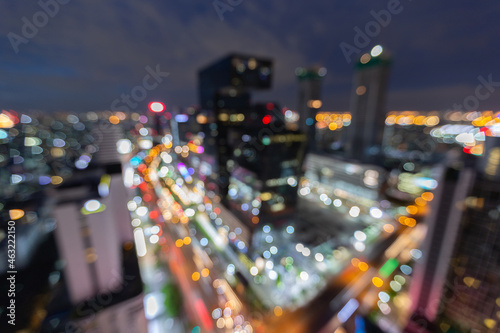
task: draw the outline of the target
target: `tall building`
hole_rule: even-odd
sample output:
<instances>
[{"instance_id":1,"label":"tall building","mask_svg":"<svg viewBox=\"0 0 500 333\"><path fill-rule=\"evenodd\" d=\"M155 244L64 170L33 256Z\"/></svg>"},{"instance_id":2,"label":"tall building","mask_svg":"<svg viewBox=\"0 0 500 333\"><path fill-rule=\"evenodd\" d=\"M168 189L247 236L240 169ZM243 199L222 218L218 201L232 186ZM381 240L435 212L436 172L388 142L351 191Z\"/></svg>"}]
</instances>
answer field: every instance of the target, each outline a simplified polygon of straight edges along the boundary
<instances>
[{"instance_id":1,"label":"tall building","mask_svg":"<svg viewBox=\"0 0 500 333\"><path fill-rule=\"evenodd\" d=\"M308 145L309 150L315 151L316 146L316 115L322 105L321 95L322 81L327 72L326 68L317 66L313 67L307 68L297 68L295 72L299 82L298 106L297 110L299 114L299 129L307 135Z\"/></svg>"},{"instance_id":2,"label":"tall building","mask_svg":"<svg viewBox=\"0 0 500 333\"><path fill-rule=\"evenodd\" d=\"M250 89L263 89L271 87L272 69L272 61L250 56L230 55L199 72L200 103L202 107L212 109L215 122L206 127L211 129L205 136L214 135L218 162L217 183L223 203L232 209L235 214L253 227L262 215L280 213L293 206L297 196L296 187L304 155L306 138L299 132L286 129L282 110L274 103L251 104Z\"/></svg>"},{"instance_id":3,"label":"tall building","mask_svg":"<svg viewBox=\"0 0 500 333\"><path fill-rule=\"evenodd\" d=\"M381 149L385 124L385 104L387 87L391 60L387 52L378 45L373 48L371 52L362 55L356 66L351 97L351 110L352 122L350 127L347 132L346 145L346 157L364 162L372 162L376 161Z\"/></svg>"},{"instance_id":4,"label":"tall building","mask_svg":"<svg viewBox=\"0 0 500 333\"><path fill-rule=\"evenodd\" d=\"M42 332L80 330L86 333L95 330L133 332L146 329L142 292L142 283L133 241L134 237L127 207L127 190L122 179L121 158L117 151L117 141L122 137L119 125L104 124L100 129L101 136L97 139L98 150L88 168L78 172L54 190L55 206L53 213L57 223L54 233L60 260L63 264L63 283L47 306L47 316L42 326ZM115 318L126 320L126 324L120 323ZM68 317L68 310L72 315Z\"/></svg>"},{"instance_id":5,"label":"tall building","mask_svg":"<svg viewBox=\"0 0 500 333\"><path fill-rule=\"evenodd\" d=\"M412 310L413 316L409 323L407 330L411 332L419 332L422 328L431 331L430 327L438 314L440 300L443 296L443 288L447 282L447 277L450 261L460 228L460 224L463 217L463 211L456 206L465 201L474 181L475 173L472 168L460 169L441 167L436 170L437 187L434 191L430 212L424 222L427 227L427 236L421 248L423 255L414 268L411 284L410 295L412 302Z\"/></svg>"},{"instance_id":6,"label":"tall building","mask_svg":"<svg viewBox=\"0 0 500 333\"><path fill-rule=\"evenodd\" d=\"M202 69L198 72L199 84L199 96L201 108L205 110L212 110L214 115L216 128L206 132L206 139L209 140L211 135L215 135L215 142L219 189L224 198L227 194L229 183L229 172L226 166L232 153L227 140L229 127L241 123L244 119L244 114L250 110L250 98L249 89L267 89L271 87L272 77L272 60L237 54L230 54Z\"/></svg>"},{"instance_id":7,"label":"tall building","mask_svg":"<svg viewBox=\"0 0 500 333\"><path fill-rule=\"evenodd\" d=\"M500 277L500 199L500 184L497 171L499 161L498 142L496 137L486 137L486 153L479 158L468 155L461 162L464 166L458 169L447 168L439 179L430 213L426 219L428 230L426 240L422 249L423 256L414 270L410 293L414 315L407 328L407 332L433 332L439 329L443 332L499 332L500 304L500 287L497 282Z\"/></svg>"}]
</instances>

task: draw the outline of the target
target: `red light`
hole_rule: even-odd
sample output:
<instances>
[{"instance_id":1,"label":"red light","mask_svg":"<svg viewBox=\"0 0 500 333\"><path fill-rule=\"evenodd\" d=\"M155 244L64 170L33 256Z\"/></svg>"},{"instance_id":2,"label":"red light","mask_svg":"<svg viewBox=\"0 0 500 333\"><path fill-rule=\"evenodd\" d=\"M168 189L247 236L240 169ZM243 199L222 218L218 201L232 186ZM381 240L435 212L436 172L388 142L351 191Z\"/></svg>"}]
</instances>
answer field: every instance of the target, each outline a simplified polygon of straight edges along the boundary
<instances>
[{"instance_id":1,"label":"red light","mask_svg":"<svg viewBox=\"0 0 500 333\"><path fill-rule=\"evenodd\" d=\"M273 110L274 108L274 104L272 103L267 103L266 105L266 109L269 111Z\"/></svg>"},{"instance_id":2,"label":"red light","mask_svg":"<svg viewBox=\"0 0 500 333\"><path fill-rule=\"evenodd\" d=\"M138 187L142 190L140 191L146 192L148 189L147 183L143 181Z\"/></svg>"},{"instance_id":3,"label":"red light","mask_svg":"<svg viewBox=\"0 0 500 333\"><path fill-rule=\"evenodd\" d=\"M491 130L487 127L482 127L481 129L480 127L480 132L484 132L484 135L489 136L491 136Z\"/></svg>"},{"instance_id":4,"label":"red light","mask_svg":"<svg viewBox=\"0 0 500 333\"><path fill-rule=\"evenodd\" d=\"M263 124L267 124L266 125L270 123L271 121L271 116L267 115L265 116L264 116L262 120Z\"/></svg>"},{"instance_id":5,"label":"red light","mask_svg":"<svg viewBox=\"0 0 500 333\"><path fill-rule=\"evenodd\" d=\"M156 211L151 211L149 214L149 218L151 219L155 219L159 217L159 213Z\"/></svg>"},{"instance_id":6,"label":"red light","mask_svg":"<svg viewBox=\"0 0 500 333\"><path fill-rule=\"evenodd\" d=\"M465 147L464 146L463 151L468 154L472 154L471 151L472 147L467 147L469 146Z\"/></svg>"},{"instance_id":7,"label":"red light","mask_svg":"<svg viewBox=\"0 0 500 333\"><path fill-rule=\"evenodd\" d=\"M197 298L195 301L195 308L197 313L201 319L202 320L202 324L205 329L205 330L210 331L213 329L213 325L211 316L209 314L205 304L201 298Z\"/></svg>"},{"instance_id":8,"label":"red light","mask_svg":"<svg viewBox=\"0 0 500 333\"><path fill-rule=\"evenodd\" d=\"M150 202L152 200L152 196L149 194L147 193L143 195L143 201L148 202Z\"/></svg>"},{"instance_id":9,"label":"red light","mask_svg":"<svg viewBox=\"0 0 500 333\"><path fill-rule=\"evenodd\" d=\"M157 113L163 112L165 109L165 105L163 103L159 102L150 102L148 106L151 111Z\"/></svg>"}]
</instances>

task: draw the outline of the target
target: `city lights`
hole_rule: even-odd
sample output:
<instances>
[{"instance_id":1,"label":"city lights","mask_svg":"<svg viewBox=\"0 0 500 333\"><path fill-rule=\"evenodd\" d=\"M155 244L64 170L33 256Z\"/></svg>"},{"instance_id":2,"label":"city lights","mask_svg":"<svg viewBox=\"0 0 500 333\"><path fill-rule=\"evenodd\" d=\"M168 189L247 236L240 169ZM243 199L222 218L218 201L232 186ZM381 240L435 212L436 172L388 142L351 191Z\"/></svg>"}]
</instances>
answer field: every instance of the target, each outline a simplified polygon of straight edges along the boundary
<instances>
[{"instance_id":1,"label":"city lights","mask_svg":"<svg viewBox=\"0 0 500 333\"><path fill-rule=\"evenodd\" d=\"M60 8L49 8L41 3L35 14L12 5L10 16L23 18L23 26L10 26L9 40L17 56L4 60L3 107L0 112L0 213L5 219L0 234L5 261L2 265L9 289L7 303L17 307L5 310L20 331L66 331L69 322L74 330L154 332L336 332L497 331L500 318L500 287L494 277L500 275L498 222L500 215L500 111L492 109L500 79L493 68L477 68L477 63L496 53L496 43L479 43L482 51L459 44L462 32L492 40L492 30L479 33L478 18L490 19L469 5L471 29L447 28L428 15L422 40L391 17L404 11L408 27L421 19L422 3L391 5L366 9L374 19L361 23L349 16L321 21L335 4L316 4L315 26L307 31L294 14L277 22L296 22L299 29L252 29L255 45L246 45L248 50L263 51L265 42L274 59L236 51L212 60L206 56L219 53L222 24L215 29L192 28L193 20L185 20L185 31L209 34L191 37L198 48L189 50L178 39L187 34L173 34L167 44L150 31L175 31L176 20L140 32L133 24L126 35L133 48L118 47L123 38L109 38L109 50L98 59L86 50L94 46L80 34L88 30L88 20L73 20L72 14L56 23L83 45L75 54L56 42L48 29L38 36L26 34L43 30L42 18L56 15ZM92 37L117 34L116 23L130 8L108 11L117 4L101 4ZM248 7L216 0L213 7L221 21ZM330 47L319 42L326 31L332 31L337 29L330 44L340 46L346 62L327 55ZM163 7L134 4L135 21L151 11L165 18ZM432 30L437 26L445 29L459 51L447 57L443 35ZM239 35L245 24L224 37L244 45L250 40ZM421 49L404 50L402 41L410 40ZM74 312L81 305L92 310L87 314ZM279 41L293 45L282 53ZM113 18L103 25L99 16ZM298 35L308 32L309 43ZM166 45L177 45L165 54Z\"/></svg>"}]
</instances>

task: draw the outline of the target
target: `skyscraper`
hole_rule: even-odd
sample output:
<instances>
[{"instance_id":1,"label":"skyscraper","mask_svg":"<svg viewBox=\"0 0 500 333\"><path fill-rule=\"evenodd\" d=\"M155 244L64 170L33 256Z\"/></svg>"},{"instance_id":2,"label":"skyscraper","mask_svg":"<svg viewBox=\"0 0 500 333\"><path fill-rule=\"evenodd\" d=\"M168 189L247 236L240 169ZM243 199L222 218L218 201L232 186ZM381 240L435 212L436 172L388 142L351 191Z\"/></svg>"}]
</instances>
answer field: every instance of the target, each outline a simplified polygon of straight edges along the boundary
<instances>
[{"instance_id":1,"label":"skyscraper","mask_svg":"<svg viewBox=\"0 0 500 333\"><path fill-rule=\"evenodd\" d=\"M500 205L500 183L497 175L498 157L497 138L487 136L486 141L487 152L480 158L467 155L460 163L465 165L459 169L449 168L443 173L436 190L431 210L426 221L428 229L426 240L422 248L423 257L415 268L410 291L414 316L410 322L407 331L412 332L432 331L431 325L443 332L499 332L498 321L500 317L500 289L498 282L500 275Z\"/></svg>"},{"instance_id":2,"label":"skyscraper","mask_svg":"<svg viewBox=\"0 0 500 333\"><path fill-rule=\"evenodd\" d=\"M229 55L200 70L198 74L199 82L199 96L202 109L207 110L212 110L215 118L216 130L207 133L207 138L215 132L216 157L219 177L218 181L220 192L224 198L227 194L229 183L229 172L227 166L232 153L228 140L228 131L230 127L238 126L245 118L244 114L250 110L250 89L269 89L272 81L272 61L268 59L236 54Z\"/></svg>"},{"instance_id":3,"label":"skyscraper","mask_svg":"<svg viewBox=\"0 0 500 333\"><path fill-rule=\"evenodd\" d=\"M438 314L438 308L442 295L443 288L447 282L447 277L450 261L459 231L463 213L463 211L456 206L464 202L474 181L474 170L467 168L462 170L451 168L441 167L436 170L438 185L434 192L434 196L430 210L424 222L427 228L427 236L421 248L423 255L414 269L411 285L410 294L412 301L412 311L414 315L408 326L408 332L418 332L422 327L430 331L430 326Z\"/></svg>"},{"instance_id":4,"label":"skyscraper","mask_svg":"<svg viewBox=\"0 0 500 333\"><path fill-rule=\"evenodd\" d=\"M300 117L299 122L299 129L307 135L308 145L309 150L315 150L316 130L316 115L322 105L321 94L322 79L326 75L327 71L324 67L315 66L308 68L297 68L295 72L299 81L298 112Z\"/></svg>"},{"instance_id":5,"label":"skyscraper","mask_svg":"<svg viewBox=\"0 0 500 333\"><path fill-rule=\"evenodd\" d=\"M306 138L302 133L286 129L283 112L274 102L251 105L249 90L267 88L271 86L272 61L250 56L230 55L199 72L200 102L203 108L212 108L215 120L216 131L210 131L210 135L215 132L215 141L217 153L218 178L217 182L222 201L251 226L255 226L262 214L272 214L285 211L293 205L297 196L296 187L304 155Z\"/></svg>"},{"instance_id":6,"label":"skyscraper","mask_svg":"<svg viewBox=\"0 0 500 333\"><path fill-rule=\"evenodd\" d=\"M381 46L377 45L368 53L362 55L356 66L351 97L351 108L352 122L350 127L347 132L346 149L346 154L348 158L355 159L364 162L375 162L379 153L382 142L385 123L385 100L391 60L387 52L383 50Z\"/></svg>"}]
</instances>

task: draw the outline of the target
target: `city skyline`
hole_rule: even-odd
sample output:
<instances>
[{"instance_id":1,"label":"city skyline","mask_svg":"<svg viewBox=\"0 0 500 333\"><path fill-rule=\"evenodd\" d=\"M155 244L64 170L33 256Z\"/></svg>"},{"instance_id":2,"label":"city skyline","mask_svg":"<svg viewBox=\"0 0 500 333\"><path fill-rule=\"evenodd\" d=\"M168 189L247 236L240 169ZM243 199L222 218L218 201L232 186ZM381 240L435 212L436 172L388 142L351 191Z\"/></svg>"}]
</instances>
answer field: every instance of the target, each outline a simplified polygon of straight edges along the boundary
<instances>
[{"instance_id":1,"label":"city skyline","mask_svg":"<svg viewBox=\"0 0 500 333\"><path fill-rule=\"evenodd\" d=\"M177 0L166 2L35 0L28 3L0 4L0 47L3 51L0 63L0 255L0 331L12 332L225 333L500 333L500 135L500 67L496 61L500 31L489 27L500 11L500 4L480 7L467 0L432 2L401 0L366 2L299 2L284 4L277 1L213 0L192 4Z\"/></svg>"}]
</instances>

